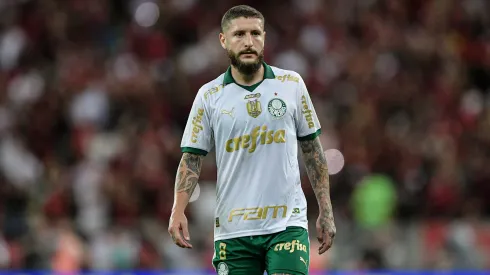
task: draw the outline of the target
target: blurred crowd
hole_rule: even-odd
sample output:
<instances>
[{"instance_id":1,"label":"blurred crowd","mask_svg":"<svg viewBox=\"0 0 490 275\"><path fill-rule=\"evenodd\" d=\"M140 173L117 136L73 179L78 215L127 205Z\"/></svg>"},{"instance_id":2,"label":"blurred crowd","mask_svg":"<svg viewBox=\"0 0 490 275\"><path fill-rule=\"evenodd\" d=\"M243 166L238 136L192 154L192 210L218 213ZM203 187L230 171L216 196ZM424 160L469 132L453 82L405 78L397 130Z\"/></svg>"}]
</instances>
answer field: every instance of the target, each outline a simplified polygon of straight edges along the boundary
<instances>
[{"instance_id":1,"label":"blurred crowd","mask_svg":"<svg viewBox=\"0 0 490 275\"><path fill-rule=\"evenodd\" d=\"M4 0L0 2L0 269L45 269L62 270L211 268L214 191L216 171L213 153L206 157L199 187L199 198L188 206L193 250L183 250L173 245L166 231L173 199L174 178L180 157L180 139L194 97L199 87L227 70L228 60L218 41L220 22L225 11L236 4L248 4L260 10L266 18L266 60L270 65L297 71L305 80L323 128L322 141L324 149L339 149L346 160L342 172L331 176L332 196L338 231L336 243L328 256L317 257L313 234L311 268L490 268L490 237L483 221L490 215L490 170L485 168L490 161L490 4L487 0L284 0L251 1L200 0ZM315 198L303 170L303 186L310 204L309 215L313 225L317 214Z\"/></svg>"}]
</instances>

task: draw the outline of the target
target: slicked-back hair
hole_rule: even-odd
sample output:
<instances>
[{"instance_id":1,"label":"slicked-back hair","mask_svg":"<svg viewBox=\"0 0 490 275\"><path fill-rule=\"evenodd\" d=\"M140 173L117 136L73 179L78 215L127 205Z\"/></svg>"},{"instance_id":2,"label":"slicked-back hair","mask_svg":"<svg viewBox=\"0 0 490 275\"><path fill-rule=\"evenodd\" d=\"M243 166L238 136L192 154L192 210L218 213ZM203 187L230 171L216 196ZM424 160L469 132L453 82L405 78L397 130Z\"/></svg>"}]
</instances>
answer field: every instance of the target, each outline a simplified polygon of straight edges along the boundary
<instances>
[{"instance_id":1,"label":"slicked-back hair","mask_svg":"<svg viewBox=\"0 0 490 275\"><path fill-rule=\"evenodd\" d=\"M243 17L246 18L254 18L261 19L261 20L265 25L265 21L264 17L261 12L247 5L239 5L233 7L226 12L222 18L221 23L221 32L224 33L230 22L231 21L237 18Z\"/></svg>"}]
</instances>

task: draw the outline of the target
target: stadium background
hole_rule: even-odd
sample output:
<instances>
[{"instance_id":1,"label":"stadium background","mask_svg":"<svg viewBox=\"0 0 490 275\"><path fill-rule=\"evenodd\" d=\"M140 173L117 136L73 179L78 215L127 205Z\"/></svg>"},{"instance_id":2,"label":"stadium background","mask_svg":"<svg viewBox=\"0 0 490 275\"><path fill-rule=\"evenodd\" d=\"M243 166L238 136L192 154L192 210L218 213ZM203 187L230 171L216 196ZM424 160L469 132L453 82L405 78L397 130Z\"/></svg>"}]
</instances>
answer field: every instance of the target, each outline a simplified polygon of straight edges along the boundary
<instances>
[{"instance_id":1,"label":"stadium background","mask_svg":"<svg viewBox=\"0 0 490 275\"><path fill-rule=\"evenodd\" d=\"M145 0L1 0L0 8L0 268L7 270L169 270L211 269L215 171L213 155L206 157L201 177L199 198L188 207L194 250L183 250L173 245L166 232L172 201L173 181L180 156L179 143L188 112L198 88L224 71L229 63L218 43L219 22L224 12L234 4L250 4L265 14L267 35L265 57L268 64L298 71L305 79L323 127L322 141L325 149L338 148L346 158L342 172L331 177L332 195L338 232L334 246L327 256L317 257L317 243L312 242L311 270L401 269L490 269L490 232L487 223L490 207L490 173L488 169L490 142L490 29L489 2L484 0L271 0L264 1L178 0L149 1ZM316 201L303 170L304 189L310 202L309 215L312 222L316 220Z\"/></svg>"}]
</instances>

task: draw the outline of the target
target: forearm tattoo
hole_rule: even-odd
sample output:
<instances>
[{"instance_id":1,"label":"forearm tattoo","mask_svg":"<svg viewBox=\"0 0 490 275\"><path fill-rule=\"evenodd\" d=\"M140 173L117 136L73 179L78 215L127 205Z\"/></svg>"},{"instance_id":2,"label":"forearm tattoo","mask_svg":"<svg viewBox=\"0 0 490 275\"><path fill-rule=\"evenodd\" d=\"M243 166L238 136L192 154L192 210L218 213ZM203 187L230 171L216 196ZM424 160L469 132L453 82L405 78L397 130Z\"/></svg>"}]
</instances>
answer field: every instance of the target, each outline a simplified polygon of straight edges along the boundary
<instances>
[{"instance_id":1,"label":"forearm tattoo","mask_svg":"<svg viewBox=\"0 0 490 275\"><path fill-rule=\"evenodd\" d=\"M176 178L175 187L176 185L176 193L182 192L186 192L190 197L194 190L197 185L198 181L201 171L202 161L203 157L200 155L189 153L184 153L180 162Z\"/></svg>"},{"instance_id":2,"label":"forearm tattoo","mask_svg":"<svg viewBox=\"0 0 490 275\"><path fill-rule=\"evenodd\" d=\"M315 138L314 140L304 141L300 141L300 146L302 150L308 176L319 204L321 214L325 220L325 223L329 222L329 219L333 219L333 215L330 197L330 189L328 168L325 156L319 138Z\"/></svg>"}]
</instances>

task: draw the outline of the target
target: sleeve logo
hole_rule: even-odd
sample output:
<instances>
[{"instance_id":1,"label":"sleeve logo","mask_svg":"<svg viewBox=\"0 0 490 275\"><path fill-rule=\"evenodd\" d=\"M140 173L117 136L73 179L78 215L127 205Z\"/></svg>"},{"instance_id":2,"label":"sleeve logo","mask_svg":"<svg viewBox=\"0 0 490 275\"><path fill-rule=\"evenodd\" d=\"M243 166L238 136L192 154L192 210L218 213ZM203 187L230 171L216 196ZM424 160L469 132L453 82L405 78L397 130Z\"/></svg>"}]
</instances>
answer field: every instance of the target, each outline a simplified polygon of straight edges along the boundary
<instances>
[{"instance_id":1,"label":"sleeve logo","mask_svg":"<svg viewBox=\"0 0 490 275\"><path fill-rule=\"evenodd\" d=\"M313 120L312 111L309 109L307 101L305 96L303 95L301 99L302 99L301 102L303 106L303 110L302 111L305 116L305 118L308 124L308 128L314 128L315 126Z\"/></svg>"},{"instance_id":2,"label":"sleeve logo","mask_svg":"<svg viewBox=\"0 0 490 275\"><path fill-rule=\"evenodd\" d=\"M203 130L202 122L202 118L204 114L204 110L203 108L199 108L197 112L197 115L193 118L192 122L193 128L191 138L191 142L193 143L197 143L197 139L199 132Z\"/></svg>"},{"instance_id":3,"label":"sleeve logo","mask_svg":"<svg viewBox=\"0 0 490 275\"><path fill-rule=\"evenodd\" d=\"M204 94L204 99L207 100L209 96L217 93L223 88L223 85L219 85L219 86L211 88L212 89L207 90Z\"/></svg>"}]
</instances>

